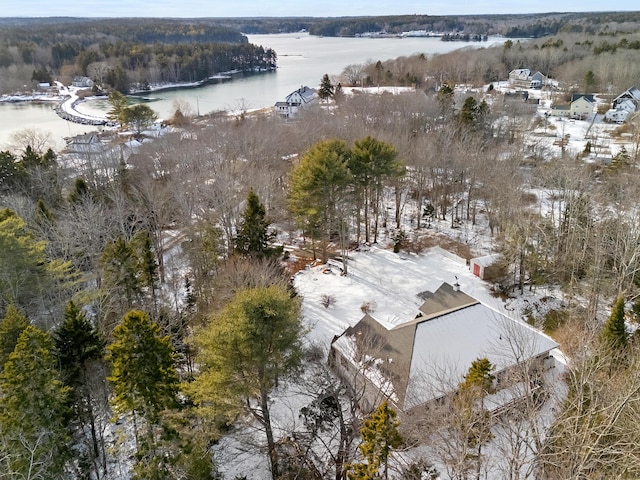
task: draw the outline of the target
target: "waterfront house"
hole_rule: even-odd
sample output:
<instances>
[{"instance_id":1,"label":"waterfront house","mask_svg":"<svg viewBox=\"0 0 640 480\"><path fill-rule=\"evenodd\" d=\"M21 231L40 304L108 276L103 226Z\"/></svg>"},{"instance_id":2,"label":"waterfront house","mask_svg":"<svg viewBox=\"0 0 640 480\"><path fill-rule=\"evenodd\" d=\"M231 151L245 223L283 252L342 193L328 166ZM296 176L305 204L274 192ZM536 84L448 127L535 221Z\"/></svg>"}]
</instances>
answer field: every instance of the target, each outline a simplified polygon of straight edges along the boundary
<instances>
[{"instance_id":1,"label":"waterfront house","mask_svg":"<svg viewBox=\"0 0 640 480\"><path fill-rule=\"evenodd\" d=\"M276 112L286 118L291 118L295 117L299 110L306 108L316 103L318 98L316 91L308 86L301 86L301 87L288 95L283 102L278 102L275 104Z\"/></svg>"},{"instance_id":2,"label":"waterfront house","mask_svg":"<svg viewBox=\"0 0 640 480\"><path fill-rule=\"evenodd\" d=\"M94 83L89 77L77 76L75 77L74 77L72 81L72 85L73 87L84 88L92 88Z\"/></svg>"}]
</instances>

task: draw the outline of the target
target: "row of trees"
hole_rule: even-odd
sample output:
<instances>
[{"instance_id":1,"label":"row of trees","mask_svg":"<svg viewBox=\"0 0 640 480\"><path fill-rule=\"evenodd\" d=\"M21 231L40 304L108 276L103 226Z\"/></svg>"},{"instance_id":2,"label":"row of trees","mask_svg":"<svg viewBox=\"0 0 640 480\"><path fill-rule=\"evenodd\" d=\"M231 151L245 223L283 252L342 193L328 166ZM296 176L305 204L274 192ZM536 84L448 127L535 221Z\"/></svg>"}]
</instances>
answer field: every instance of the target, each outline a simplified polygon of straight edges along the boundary
<instances>
[{"instance_id":1,"label":"row of trees","mask_svg":"<svg viewBox=\"0 0 640 480\"><path fill-rule=\"evenodd\" d=\"M403 177L404 171L400 163L396 161L397 153L393 146L370 137L354 142L354 147L349 150L344 142L335 140L318 143L308 150L291 173L289 203L292 212L302 230L314 240L321 240L323 262L328 258L326 248L333 235L338 237L344 259L352 237L351 233L352 223L349 219L355 214L356 242L360 243L363 233L365 242L377 242L385 183L391 179Z\"/></svg>"}]
</instances>

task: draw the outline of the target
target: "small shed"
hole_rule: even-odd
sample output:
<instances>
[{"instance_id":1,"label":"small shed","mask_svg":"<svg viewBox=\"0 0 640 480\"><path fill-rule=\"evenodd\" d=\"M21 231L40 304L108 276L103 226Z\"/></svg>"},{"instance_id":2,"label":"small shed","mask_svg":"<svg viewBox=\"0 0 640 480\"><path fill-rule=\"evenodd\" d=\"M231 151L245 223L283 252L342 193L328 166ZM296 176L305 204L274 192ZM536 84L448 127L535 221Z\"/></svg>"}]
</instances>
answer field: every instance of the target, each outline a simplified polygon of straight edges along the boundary
<instances>
[{"instance_id":1,"label":"small shed","mask_svg":"<svg viewBox=\"0 0 640 480\"><path fill-rule=\"evenodd\" d=\"M500 269L496 262L501 258L499 254L486 255L488 256L477 257L470 260L470 271L476 276L484 280L490 280L496 278L500 273Z\"/></svg>"}]
</instances>

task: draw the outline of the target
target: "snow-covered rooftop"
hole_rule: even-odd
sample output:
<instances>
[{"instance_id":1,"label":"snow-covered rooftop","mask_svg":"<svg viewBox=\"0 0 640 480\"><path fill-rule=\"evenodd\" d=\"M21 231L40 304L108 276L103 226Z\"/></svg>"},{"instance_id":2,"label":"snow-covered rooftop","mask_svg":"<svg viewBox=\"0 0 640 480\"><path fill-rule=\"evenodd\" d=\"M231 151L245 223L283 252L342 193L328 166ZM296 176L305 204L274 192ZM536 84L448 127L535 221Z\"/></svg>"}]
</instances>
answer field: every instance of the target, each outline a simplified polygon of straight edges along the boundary
<instances>
[{"instance_id":1,"label":"snow-covered rooftop","mask_svg":"<svg viewBox=\"0 0 640 480\"><path fill-rule=\"evenodd\" d=\"M557 347L555 342L523 323L508 316L502 301L489 294L489 284L472 275L467 266L443 255L436 249L419 255L397 254L377 247L367 252L355 253L349 261L348 276L340 276L338 269L328 271L326 266L309 268L296 276L296 286L304 298L303 315L310 324L310 337L320 343L327 343L336 336L340 336L333 345L347 357L356 357L357 342L352 335L367 329L377 336L386 336L389 343L377 351L385 365L369 362L372 367L367 375L373 385L389 385L379 377L383 370L393 371L397 390L385 393L394 400L398 399L406 409L455 390L464 377L472 361L486 356L499 371L517 363L513 350L520 347L524 360ZM440 315L419 317L426 292L444 293L440 287L455 282L460 285L461 303L444 309ZM332 297L332 303L325 308L321 299ZM357 332L348 328L356 326Z\"/></svg>"},{"instance_id":2,"label":"snow-covered rooftop","mask_svg":"<svg viewBox=\"0 0 640 480\"><path fill-rule=\"evenodd\" d=\"M480 303L473 305L418 324L416 329L405 408L410 408L455 391L475 359L486 358L496 367L496 372L503 371L519 363L554 349L558 346L551 338L539 333L527 325L512 319Z\"/></svg>"}]
</instances>

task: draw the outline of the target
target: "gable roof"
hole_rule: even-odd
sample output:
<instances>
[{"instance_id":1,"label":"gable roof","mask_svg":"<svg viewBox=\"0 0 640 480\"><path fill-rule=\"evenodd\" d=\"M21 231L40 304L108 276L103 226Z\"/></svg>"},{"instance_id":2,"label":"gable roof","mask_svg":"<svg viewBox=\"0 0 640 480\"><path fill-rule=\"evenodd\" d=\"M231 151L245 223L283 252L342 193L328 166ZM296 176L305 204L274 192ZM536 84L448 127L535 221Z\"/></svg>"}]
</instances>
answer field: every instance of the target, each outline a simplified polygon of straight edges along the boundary
<instances>
[{"instance_id":1,"label":"gable roof","mask_svg":"<svg viewBox=\"0 0 640 480\"><path fill-rule=\"evenodd\" d=\"M299 101L304 104L308 103L314 100L317 95L315 90L307 86L301 86L300 88L294 91L288 95L284 100L288 103L295 102Z\"/></svg>"},{"instance_id":2,"label":"gable roof","mask_svg":"<svg viewBox=\"0 0 640 480\"><path fill-rule=\"evenodd\" d=\"M583 98L589 102L591 103L595 103L594 96L595 95L589 94L572 94L571 101L571 103L580 99Z\"/></svg>"},{"instance_id":3,"label":"gable roof","mask_svg":"<svg viewBox=\"0 0 640 480\"><path fill-rule=\"evenodd\" d=\"M524 79L528 79L530 77L531 73L530 69L513 69L509 74L510 77L516 77Z\"/></svg>"},{"instance_id":4,"label":"gable roof","mask_svg":"<svg viewBox=\"0 0 640 480\"><path fill-rule=\"evenodd\" d=\"M640 90L634 86L622 93L617 97L613 101L614 107L619 102L625 99L629 99L635 102L640 102Z\"/></svg>"},{"instance_id":5,"label":"gable roof","mask_svg":"<svg viewBox=\"0 0 640 480\"><path fill-rule=\"evenodd\" d=\"M495 366L498 372L513 366L522 361L549 351L558 346L553 340L539 333L527 325L504 315L444 282L435 292L424 292L418 295L425 299L415 317L390 329L386 328L368 313L355 325L334 340L332 346L364 371L365 376L400 408L407 410L453 392L462 381L472 361L486 356ZM515 342L527 346L527 358L519 359L513 357Z\"/></svg>"},{"instance_id":6,"label":"gable roof","mask_svg":"<svg viewBox=\"0 0 640 480\"><path fill-rule=\"evenodd\" d=\"M496 368L496 374L521 362L550 351L558 346L552 339L539 333L527 325L506 316L479 302L474 304L442 315L418 325L415 333L414 344L404 405L405 410L452 393L463 380L472 362L479 358L487 358ZM518 358L513 354L519 350L525 351L526 358Z\"/></svg>"}]
</instances>

